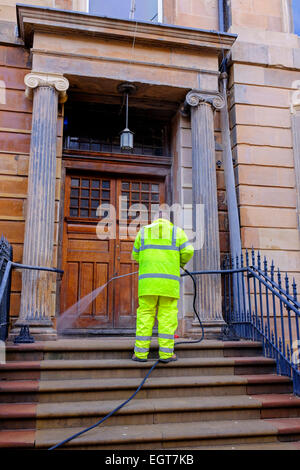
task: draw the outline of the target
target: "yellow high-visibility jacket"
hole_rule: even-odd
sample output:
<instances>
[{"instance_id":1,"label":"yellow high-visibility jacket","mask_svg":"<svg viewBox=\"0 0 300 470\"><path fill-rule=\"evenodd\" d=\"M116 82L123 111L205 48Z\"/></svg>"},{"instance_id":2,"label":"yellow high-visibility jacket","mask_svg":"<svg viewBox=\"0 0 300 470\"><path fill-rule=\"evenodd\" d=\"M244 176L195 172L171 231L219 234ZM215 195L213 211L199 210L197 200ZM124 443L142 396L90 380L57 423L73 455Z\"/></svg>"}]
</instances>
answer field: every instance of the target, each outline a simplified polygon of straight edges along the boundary
<instances>
[{"instance_id":1,"label":"yellow high-visibility jacket","mask_svg":"<svg viewBox=\"0 0 300 470\"><path fill-rule=\"evenodd\" d=\"M132 255L133 259L139 263L139 275L138 296L151 295L156 295L176 298L180 298L180 267L183 267L190 260L194 253L194 249L184 231L180 228L173 225L170 221L163 219L157 219L152 224L142 227L135 239Z\"/></svg>"}]
</instances>

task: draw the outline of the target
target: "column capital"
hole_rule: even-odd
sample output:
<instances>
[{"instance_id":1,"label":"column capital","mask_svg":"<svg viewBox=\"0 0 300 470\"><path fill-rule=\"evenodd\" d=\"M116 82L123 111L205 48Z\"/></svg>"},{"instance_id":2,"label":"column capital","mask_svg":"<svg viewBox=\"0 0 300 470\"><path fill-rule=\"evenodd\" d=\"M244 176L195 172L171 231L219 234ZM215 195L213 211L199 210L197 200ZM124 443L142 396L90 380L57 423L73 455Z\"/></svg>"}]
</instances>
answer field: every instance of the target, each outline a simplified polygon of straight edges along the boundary
<instances>
[{"instance_id":1,"label":"column capital","mask_svg":"<svg viewBox=\"0 0 300 470\"><path fill-rule=\"evenodd\" d=\"M197 107L202 103L206 103L211 105L214 110L222 109L225 104L224 98L222 94L218 92L214 92L203 90L191 90L186 96L184 105L185 109L189 106L193 107Z\"/></svg>"},{"instance_id":2,"label":"column capital","mask_svg":"<svg viewBox=\"0 0 300 470\"><path fill-rule=\"evenodd\" d=\"M69 81L62 75L53 73L53 74L46 73L42 72L36 72L32 71L25 76L24 81L26 88L25 95L30 99L32 98L34 89L41 86L46 87L53 87L58 92L59 98L59 102L63 103L67 100L67 96L66 92L69 87Z\"/></svg>"}]
</instances>

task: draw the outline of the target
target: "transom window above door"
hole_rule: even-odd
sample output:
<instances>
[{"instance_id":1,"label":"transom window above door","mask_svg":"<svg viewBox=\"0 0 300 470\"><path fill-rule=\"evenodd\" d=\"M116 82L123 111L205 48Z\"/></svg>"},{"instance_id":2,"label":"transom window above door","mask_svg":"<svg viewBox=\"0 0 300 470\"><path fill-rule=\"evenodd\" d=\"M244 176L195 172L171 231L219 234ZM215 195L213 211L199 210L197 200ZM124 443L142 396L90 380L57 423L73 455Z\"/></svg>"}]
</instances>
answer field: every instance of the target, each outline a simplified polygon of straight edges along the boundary
<instances>
[{"instance_id":1,"label":"transom window above door","mask_svg":"<svg viewBox=\"0 0 300 470\"><path fill-rule=\"evenodd\" d=\"M89 13L96 15L122 19L128 19L140 21L158 22L162 22L162 0L89 0Z\"/></svg>"},{"instance_id":2,"label":"transom window above door","mask_svg":"<svg viewBox=\"0 0 300 470\"><path fill-rule=\"evenodd\" d=\"M124 107L120 101L120 105L104 105L100 103L83 103L70 100L65 108L64 129L64 149L71 151L111 153L122 154L143 155L159 157L161 156L170 157L169 128L169 122L165 116L160 116L164 111L159 109L159 114L147 109L130 107L130 127L134 134L134 148L130 151L120 149L120 132L124 127Z\"/></svg>"}]
</instances>

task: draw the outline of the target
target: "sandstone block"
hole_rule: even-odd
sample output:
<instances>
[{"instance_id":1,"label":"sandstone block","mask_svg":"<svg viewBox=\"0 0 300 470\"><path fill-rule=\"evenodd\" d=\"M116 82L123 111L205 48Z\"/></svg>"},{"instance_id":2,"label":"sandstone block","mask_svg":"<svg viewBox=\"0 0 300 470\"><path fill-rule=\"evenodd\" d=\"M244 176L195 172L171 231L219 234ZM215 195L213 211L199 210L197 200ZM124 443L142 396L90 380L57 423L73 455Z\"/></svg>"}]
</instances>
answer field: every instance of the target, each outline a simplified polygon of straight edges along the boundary
<instances>
[{"instance_id":1,"label":"sandstone block","mask_svg":"<svg viewBox=\"0 0 300 470\"><path fill-rule=\"evenodd\" d=\"M295 188L295 177L294 170L285 168L273 167L258 167L246 165L238 165L238 180L239 184L255 185L267 187L268 186L276 186L284 188Z\"/></svg>"},{"instance_id":2,"label":"sandstone block","mask_svg":"<svg viewBox=\"0 0 300 470\"><path fill-rule=\"evenodd\" d=\"M275 207L296 208L296 191L292 188L274 188L259 186L247 186L241 185L238 188L238 192L240 206L241 205L262 206L267 207Z\"/></svg>"},{"instance_id":3,"label":"sandstone block","mask_svg":"<svg viewBox=\"0 0 300 470\"><path fill-rule=\"evenodd\" d=\"M286 229L265 228L243 227L241 230L241 234L244 246L250 246L255 249L280 250L300 250L300 243L297 229Z\"/></svg>"},{"instance_id":4,"label":"sandstone block","mask_svg":"<svg viewBox=\"0 0 300 470\"><path fill-rule=\"evenodd\" d=\"M246 227L262 227L285 228L290 228L297 229L297 221L296 210L292 209L264 207L259 207L242 206L240 209L240 220L241 226Z\"/></svg>"}]
</instances>

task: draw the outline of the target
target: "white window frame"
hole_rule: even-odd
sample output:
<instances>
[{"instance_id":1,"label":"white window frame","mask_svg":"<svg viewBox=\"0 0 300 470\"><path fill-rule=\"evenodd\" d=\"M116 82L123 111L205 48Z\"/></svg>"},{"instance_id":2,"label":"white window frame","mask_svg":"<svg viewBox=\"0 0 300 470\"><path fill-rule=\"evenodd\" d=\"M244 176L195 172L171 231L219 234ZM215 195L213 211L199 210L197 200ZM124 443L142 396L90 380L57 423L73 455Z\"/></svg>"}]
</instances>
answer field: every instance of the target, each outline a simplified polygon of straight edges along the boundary
<instances>
[{"instance_id":1,"label":"white window frame","mask_svg":"<svg viewBox=\"0 0 300 470\"><path fill-rule=\"evenodd\" d=\"M163 23L163 0L157 0L158 8L158 23ZM79 2L81 1L83 5L83 8L79 10L82 11L89 13L90 9L90 0L77 0L77 2ZM123 0L119 0L121 1Z\"/></svg>"},{"instance_id":2,"label":"white window frame","mask_svg":"<svg viewBox=\"0 0 300 470\"><path fill-rule=\"evenodd\" d=\"M73 0L73 11L83 12L88 13L89 11L89 0Z\"/></svg>"},{"instance_id":3,"label":"white window frame","mask_svg":"<svg viewBox=\"0 0 300 470\"><path fill-rule=\"evenodd\" d=\"M291 14L292 30L291 32L294 34L298 35L298 36L300 35L298 31L298 33L296 33L295 28L295 24L294 20L295 12L292 4L292 0L290 0Z\"/></svg>"},{"instance_id":4,"label":"white window frame","mask_svg":"<svg viewBox=\"0 0 300 470\"><path fill-rule=\"evenodd\" d=\"M293 16L294 12L293 11L292 0L281 0L282 8L282 16L283 32L294 34L294 23Z\"/></svg>"},{"instance_id":5,"label":"white window frame","mask_svg":"<svg viewBox=\"0 0 300 470\"><path fill-rule=\"evenodd\" d=\"M163 0L158 0L158 23L163 23Z\"/></svg>"}]
</instances>

